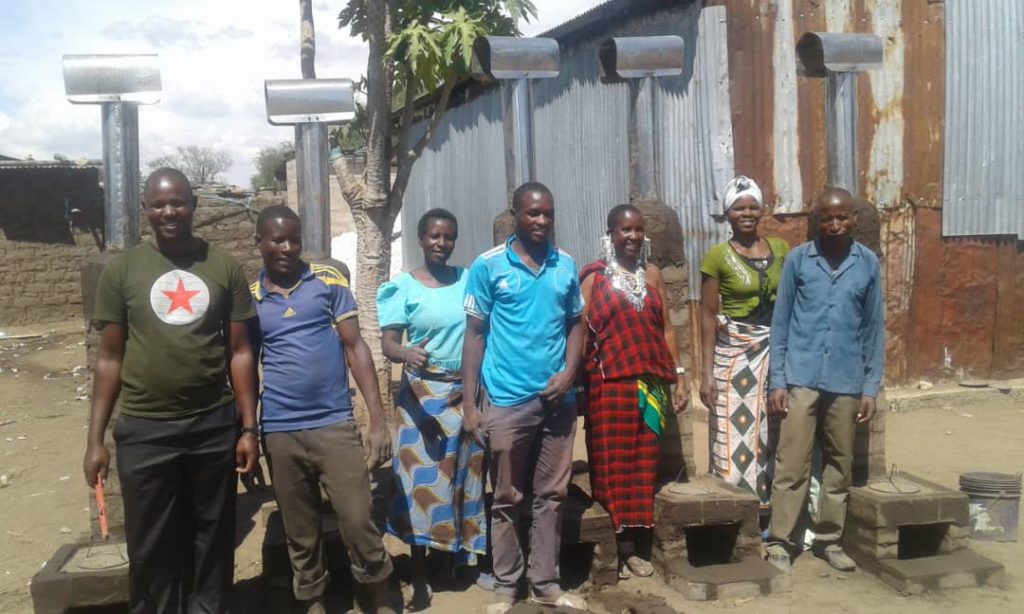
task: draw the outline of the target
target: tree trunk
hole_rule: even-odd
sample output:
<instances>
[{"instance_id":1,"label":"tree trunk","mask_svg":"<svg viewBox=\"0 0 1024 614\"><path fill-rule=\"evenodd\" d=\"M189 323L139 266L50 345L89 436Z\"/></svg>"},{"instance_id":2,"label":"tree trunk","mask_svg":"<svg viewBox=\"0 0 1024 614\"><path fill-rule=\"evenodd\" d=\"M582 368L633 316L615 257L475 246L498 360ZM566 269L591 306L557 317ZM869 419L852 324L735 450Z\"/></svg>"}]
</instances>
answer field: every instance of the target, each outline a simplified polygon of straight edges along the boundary
<instances>
[{"instance_id":1,"label":"tree trunk","mask_svg":"<svg viewBox=\"0 0 1024 614\"><path fill-rule=\"evenodd\" d=\"M355 297L357 304L362 334L372 354L381 390L382 400L390 421L393 417L391 387L391 363L382 353L381 336L376 301L377 288L390 278L391 247L394 217L388 213L386 204L375 206L352 206L352 212L357 233L357 265Z\"/></svg>"},{"instance_id":2,"label":"tree trunk","mask_svg":"<svg viewBox=\"0 0 1024 614\"><path fill-rule=\"evenodd\" d=\"M391 88L389 76L389 66L385 56L388 26L387 5L383 2L367 2L369 58L367 66L367 115L368 123L367 162L361 182L354 180L341 160L335 163L336 174L352 213L357 233L356 286L355 297L359 314L361 331L372 353L381 389L383 404L389 415L393 413L392 397L390 393L390 362L383 356L376 303L377 288L390 277L391 244L395 215L389 205L391 172L390 157L390 120Z\"/></svg>"},{"instance_id":3,"label":"tree trunk","mask_svg":"<svg viewBox=\"0 0 1024 614\"><path fill-rule=\"evenodd\" d=\"M316 50L315 41L315 30L312 9L312 0L299 0L300 12L300 66L303 79L315 79L315 54Z\"/></svg>"}]
</instances>

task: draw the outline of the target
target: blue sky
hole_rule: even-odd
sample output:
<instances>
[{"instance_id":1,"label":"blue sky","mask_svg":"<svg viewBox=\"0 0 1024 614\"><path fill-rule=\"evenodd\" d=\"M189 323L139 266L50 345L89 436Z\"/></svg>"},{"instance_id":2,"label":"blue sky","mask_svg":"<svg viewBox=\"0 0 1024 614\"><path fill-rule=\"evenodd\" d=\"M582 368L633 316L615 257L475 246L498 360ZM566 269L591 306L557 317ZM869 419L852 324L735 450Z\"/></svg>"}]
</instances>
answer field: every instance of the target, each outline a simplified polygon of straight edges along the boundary
<instances>
[{"instance_id":1,"label":"blue sky","mask_svg":"<svg viewBox=\"0 0 1024 614\"><path fill-rule=\"evenodd\" d=\"M159 53L164 94L160 103L140 109L140 147L143 162L173 150L176 145L200 144L227 149L235 160L225 179L248 186L253 155L264 146L292 139L292 129L267 125L263 100L263 79L299 77L298 44L298 3L293 0L178 0L167 2L141 2L134 0L0 0L0 155L47 159L58 153L72 158L101 156L99 108L91 105L70 105L64 96L60 57L66 53ZM336 16L345 0L315 0L318 76L358 78L365 70L367 51L362 42L336 27ZM603 0L534 0L540 13L538 22L522 26L527 34L540 33L598 4Z\"/></svg>"}]
</instances>

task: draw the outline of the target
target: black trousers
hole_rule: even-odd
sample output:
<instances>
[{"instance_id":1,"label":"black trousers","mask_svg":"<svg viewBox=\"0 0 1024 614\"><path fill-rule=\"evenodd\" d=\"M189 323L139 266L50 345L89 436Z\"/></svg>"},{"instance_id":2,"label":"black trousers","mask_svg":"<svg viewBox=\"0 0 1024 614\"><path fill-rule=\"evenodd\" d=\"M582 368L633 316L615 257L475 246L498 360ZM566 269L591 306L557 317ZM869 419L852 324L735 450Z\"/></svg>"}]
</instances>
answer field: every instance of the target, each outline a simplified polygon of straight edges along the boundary
<instances>
[{"instance_id":1,"label":"black trousers","mask_svg":"<svg viewBox=\"0 0 1024 614\"><path fill-rule=\"evenodd\" d=\"M129 561L130 613L135 614L218 614L228 612L233 578L235 506L237 483L234 453L238 435L237 417L233 403L201 415L178 420L154 420L125 416L119 419L113 429L125 516L125 528Z\"/></svg>"}]
</instances>

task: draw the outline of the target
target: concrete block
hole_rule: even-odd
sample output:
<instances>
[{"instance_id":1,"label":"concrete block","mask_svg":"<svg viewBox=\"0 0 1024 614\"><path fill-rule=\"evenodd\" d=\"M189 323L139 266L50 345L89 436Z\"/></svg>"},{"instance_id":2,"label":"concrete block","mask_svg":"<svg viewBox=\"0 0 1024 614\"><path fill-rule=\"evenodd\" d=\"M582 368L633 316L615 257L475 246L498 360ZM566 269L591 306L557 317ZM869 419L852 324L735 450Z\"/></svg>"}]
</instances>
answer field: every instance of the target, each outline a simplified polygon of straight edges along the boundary
<instances>
[{"instance_id":1,"label":"concrete block","mask_svg":"<svg viewBox=\"0 0 1024 614\"><path fill-rule=\"evenodd\" d=\"M947 589L992 585L997 587L1003 580L1004 569L1002 565L969 550L961 550L954 553L908 560L889 560L879 562L880 577L900 592L911 594Z\"/></svg>"},{"instance_id":2,"label":"concrete block","mask_svg":"<svg viewBox=\"0 0 1024 614\"><path fill-rule=\"evenodd\" d=\"M790 588L789 576L758 557L751 557L734 563L694 567L684 560L675 560L662 565L663 576L669 585L689 599L699 601L747 598L771 594L775 592L787 592Z\"/></svg>"},{"instance_id":3,"label":"concrete block","mask_svg":"<svg viewBox=\"0 0 1024 614\"><path fill-rule=\"evenodd\" d=\"M128 598L128 564L124 542L103 542L92 544L66 544L61 546L44 566L32 579L30 587L35 613L40 614L59 614L71 609L127 604Z\"/></svg>"},{"instance_id":4,"label":"concrete block","mask_svg":"<svg viewBox=\"0 0 1024 614\"><path fill-rule=\"evenodd\" d=\"M913 524L929 524L947 522L963 525L969 521L966 495L931 483L920 478L905 475L900 478L910 485L917 485L921 490L916 493L896 493L880 492L868 486L851 488L848 509L848 517L863 526L874 527L889 527Z\"/></svg>"}]
</instances>

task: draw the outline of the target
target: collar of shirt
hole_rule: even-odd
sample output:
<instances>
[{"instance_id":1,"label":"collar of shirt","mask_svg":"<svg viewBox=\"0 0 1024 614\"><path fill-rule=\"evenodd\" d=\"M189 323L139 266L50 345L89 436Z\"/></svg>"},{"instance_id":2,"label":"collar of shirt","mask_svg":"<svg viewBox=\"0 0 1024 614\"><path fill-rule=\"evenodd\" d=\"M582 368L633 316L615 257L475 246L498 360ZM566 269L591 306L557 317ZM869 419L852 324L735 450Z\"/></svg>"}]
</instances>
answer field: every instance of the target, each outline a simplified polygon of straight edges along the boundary
<instances>
[{"instance_id":1,"label":"collar of shirt","mask_svg":"<svg viewBox=\"0 0 1024 614\"><path fill-rule=\"evenodd\" d=\"M558 261L558 250L549 240L547 243L547 251L544 259L539 269L535 271L524 263L512 248L512 242L518 239L514 232L506 240L506 256L511 264L529 272L533 276L540 276L548 265L555 265Z\"/></svg>"},{"instance_id":2,"label":"collar of shirt","mask_svg":"<svg viewBox=\"0 0 1024 614\"><path fill-rule=\"evenodd\" d=\"M265 267L259 271L257 278L257 285L255 295L255 299L260 303L268 295L272 293L282 294L278 292L272 292L266 288L265 283L267 271ZM286 296L293 293L305 282L313 279L314 275L309 265L305 262L301 262L302 270L298 283L290 289L288 293L282 295Z\"/></svg>"},{"instance_id":3,"label":"collar of shirt","mask_svg":"<svg viewBox=\"0 0 1024 614\"><path fill-rule=\"evenodd\" d=\"M863 249L859 243L851 239L849 253L837 269L833 269L830 264L820 250L820 238L813 241L808 248L807 256L813 258L819 267L830 276L837 278L853 266L856 262L855 258L860 259L862 255L860 250Z\"/></svg>"}]
</instances>

